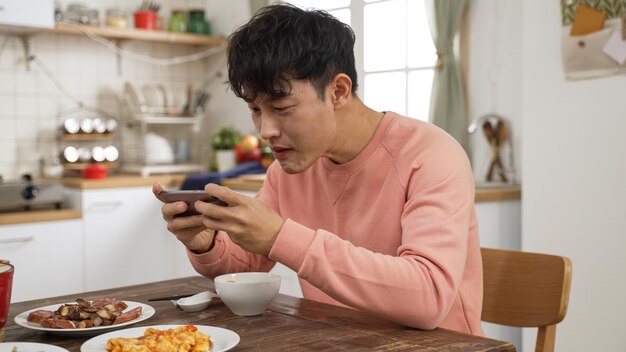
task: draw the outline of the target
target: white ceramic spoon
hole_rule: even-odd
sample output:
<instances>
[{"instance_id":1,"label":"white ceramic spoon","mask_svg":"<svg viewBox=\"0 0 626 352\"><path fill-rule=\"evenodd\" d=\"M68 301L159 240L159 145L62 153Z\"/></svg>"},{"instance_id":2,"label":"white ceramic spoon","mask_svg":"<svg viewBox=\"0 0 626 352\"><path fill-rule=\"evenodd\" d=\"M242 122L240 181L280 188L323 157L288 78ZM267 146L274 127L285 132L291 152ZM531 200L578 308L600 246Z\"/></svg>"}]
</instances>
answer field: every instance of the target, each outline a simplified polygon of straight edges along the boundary
<instances>
[{"instance_id":1,"label":"white ceramic spoon","mask_svg":"<svg viewBox=\"0 0 626 352\"><path fill-rule=\"evenodd\" d=\"M213 298L218 297L216 293L211 292L207 291L204 291L189 297L178 299L175 303L185 311L189 312L193 312L200 311L206 308L210 303Z\"/></svg>"}]
</instances>

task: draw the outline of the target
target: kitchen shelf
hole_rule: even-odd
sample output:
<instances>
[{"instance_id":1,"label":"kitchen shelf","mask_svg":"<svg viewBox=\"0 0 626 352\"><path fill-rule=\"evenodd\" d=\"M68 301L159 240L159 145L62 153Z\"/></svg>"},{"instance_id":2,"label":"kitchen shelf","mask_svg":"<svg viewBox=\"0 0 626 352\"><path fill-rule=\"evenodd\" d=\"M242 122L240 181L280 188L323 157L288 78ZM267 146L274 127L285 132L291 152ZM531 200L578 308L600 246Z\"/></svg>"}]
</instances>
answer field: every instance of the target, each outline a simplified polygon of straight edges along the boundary
<instances>
[{"instance_id":1,"label":"kitchen shelf","mask_svg":"<svg viewBox=\"0 0 626 352\"><path fill-rule=\"evenodd\" d=\"M90 163L82 162L77 162L75 163L64 163L63 166L65 170L80 170L78 171L85 169L88 165L89 167ZM99 162L97 163L108 169L115 169L119 168L119 163L117 162L110 162L107 161L103 162Z\"/></svg>"},{"instance_id":2,"label":"kitchen shelf","mask_svg":"<svg viewBox=\"0 0 626 352\"><path fill-rule=\"evenodd\" d=\"M185 116L179 116L157 115L151 115L137 114L133 116L133 121L149 124L193 124L198 122L200 115L194 116L189 115Z\"/></svg>"},{"instance_id":3,"label":"kitchen shelf","mask_svg":"<svg viewBox=\"0 0 626 352\"><path fill-rule=\"evenodd\" d=\"M134 173L139 173L141 176L146 177L156 174L164 174L187 173L199 173L206 172L206 167L202 165L190 163L186 163L184 164L156 164L152 165L142 164L125 164L122 170L125 172Z\"/></svg>"},{"instance_id":4,"label":"kitchen shelf","mask_svg":"<svg viewBox=\"0 0 626 352\"><path fill-rule=\"evenodd\" d=\"M129 28L124 29L120 28L107 27L87 26L80 25L87 31L104 38L118 40L130 40L151 41L165 43L171 43L192 45L205 46L209 47L222 45L226 42L226 38L221 36L211 36L188 33L177 33ZM86 35L83 31L76 26L62 23L57 23L54 29L51 30L52 33L78 35Z\"/></svg>"},{"instance_id":5,"label":"kitchen shelf","mask_svg":"<svg viewBox=\"0 0 626 352\"><path fill-rule=\"evenodd\" d=\"M61 138L64 141L94 141L109 140L113 139L117 136L112 133L92 133L90 134L63 134Z\"/></svg>"}]
</instances>

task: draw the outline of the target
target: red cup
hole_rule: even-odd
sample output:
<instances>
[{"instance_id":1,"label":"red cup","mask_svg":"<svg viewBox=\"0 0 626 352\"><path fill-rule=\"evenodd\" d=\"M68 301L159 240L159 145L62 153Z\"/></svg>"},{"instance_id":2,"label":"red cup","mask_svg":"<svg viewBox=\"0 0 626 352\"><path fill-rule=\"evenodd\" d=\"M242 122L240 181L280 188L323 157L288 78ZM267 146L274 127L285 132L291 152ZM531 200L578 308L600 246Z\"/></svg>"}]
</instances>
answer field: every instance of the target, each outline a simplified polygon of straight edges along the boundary
<instances>
[{"instance_id":1,"label":"red cup","mask_svg":"<svg viewBox=\"0 0 626 352\"><path fill-rule=\"evenodd\" d=\"M0 341L4 341L4 328L7 319L10 306L11 298L12 285L14 269L13 265L7 262L2 261L4 262L0 262Z\"/></svg>"},{"instance_id":2,"label":"red cup","mask_svg":"<svg viewBox=\"0 0 626 352\"><path fill-rule=\"evenodd\" d=\"M161 19L156 12L150 11L143 11L139 12L135 12L134 15L135 28L145 29L150 30L160 30L162 26L161 25Z\"/></svg>"},{"instance_id":3,"label":"red cup","mask_svg":"<svg viewBox=\"0 0 626 352\"><path fill-rule=\"evenodd\" d=\"M83 178L88 179L103 179L107 178L108 173L108 169L105 167L97 163L92 163L84 169L83 170Z\"/></svg>"}]
</instances>

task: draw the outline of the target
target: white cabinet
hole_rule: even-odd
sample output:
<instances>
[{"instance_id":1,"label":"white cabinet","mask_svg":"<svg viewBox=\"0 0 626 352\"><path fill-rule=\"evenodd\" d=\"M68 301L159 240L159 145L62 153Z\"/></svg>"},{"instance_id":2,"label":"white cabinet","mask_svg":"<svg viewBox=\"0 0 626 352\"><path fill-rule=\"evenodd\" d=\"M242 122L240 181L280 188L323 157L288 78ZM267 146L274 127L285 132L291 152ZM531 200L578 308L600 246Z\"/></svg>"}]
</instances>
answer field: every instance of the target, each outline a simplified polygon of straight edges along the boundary
<instances>
[{"instance_id":1,"label":"white cabinet","mask_svg":"<svg viewBox=\"0 0 626 352\"><path fill-rule=\"evenodd\" d=\"M502 249L517 250L521 249L521 200L507 200L503 201L482 202L476 203L477 220L479 229L480 243L482 247L486 247Z\"/></svg>"},{"instance_id":2,"label":"white cabinet","mask_svg":"<svg viewBox=\"0 0 626 352\"><path fill-rule=\"evenodd\" d=\"M167 233L165 223L160 212L161 204L153 195L150 187L129 187L123 188L84 190L70 190L70 196L74 206L81 209L83 214L84 258L84 270L85 289L89 291L165 280L175 277L172 248L173 236Z\"/></svg>"},{"instance_id":3,"label":"white cabinet","mask_svg":"<svg viewBox=\"0 0 626 352\"><path fill-rule=\"evenodd\" d=\"M0 226L0 258L8 259L15 267L12 295L12 302L16 302L75 293L84 292L83 281L83 266L82 255L83 249L81 221L78 219L25 224L5 225Z\"/></svg>"},{"instance_id":4,"label":"white cabinet","mask_svg":"<svg viewBox=\"0 0 626 352\"><path fill-rule=\"evenodd\" d=\"M301 288L298 277L296 272L280 263L276 263L270 272L281 276L281 282L280 293L293 296L302 298L303 296Z\"/></svg>"},{"instance_id":5,"label":"white cabinet","mask_svg":"<svg viewBox=\"0 0 626 352\"><path fill-rule=\"evenodd\" d=\"M54 0L0 0L0 29L21 30L28 28L54 28Z\"/></svg>"},{"instance_id":6,"label":"white cabinet","mask_svg":"<svg viewBox=\"0 0 626 352\"><path fill-rule=\"evenodd\" d=\"M188 258L187 253L186 247L182 243L176 239L174 235L170 233L164 227L164 231L166 232L169 239L168 242L170 247L171 259L171 265L173 277L177 278L184 277L195 276L199 276L199 275L192 266Z\"/></svg>"}]
</instances>

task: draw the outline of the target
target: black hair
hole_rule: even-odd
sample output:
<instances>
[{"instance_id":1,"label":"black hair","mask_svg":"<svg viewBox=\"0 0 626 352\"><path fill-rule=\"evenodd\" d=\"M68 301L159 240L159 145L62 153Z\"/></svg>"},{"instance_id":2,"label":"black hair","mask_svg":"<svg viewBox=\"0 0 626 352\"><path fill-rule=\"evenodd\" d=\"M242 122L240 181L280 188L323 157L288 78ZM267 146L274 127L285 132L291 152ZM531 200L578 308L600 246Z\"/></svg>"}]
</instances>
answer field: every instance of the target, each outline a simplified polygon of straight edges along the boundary
<instances>
[{"instance_id":1,"label":"black hair","mask_svg":"<svg viewBox=\"0 0 626 352\"><path fill-rule=\"evenodd\" d=\"M357 77L353 50L355 41L355 35L351 28L326 12L319 10L304 10L288 4L266 6L260 9L248 23L242 26L229 36L228 53L228 74L229 84L235 95L247 101L254 101L260 93L274 99L286 96L291 92L290 79L305 80L312 83L320 99L324 101L324 89L337 74L344 73L352 79L352 94L357 91Z\"/></svg>"}]
</instances>

